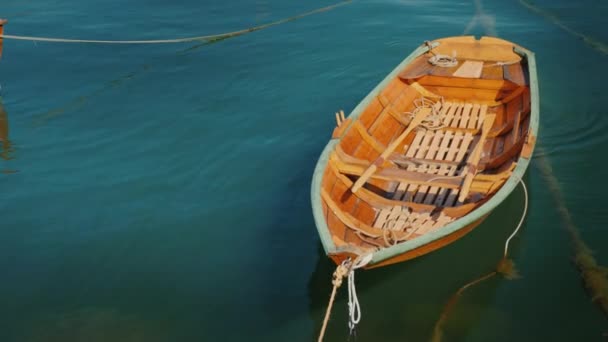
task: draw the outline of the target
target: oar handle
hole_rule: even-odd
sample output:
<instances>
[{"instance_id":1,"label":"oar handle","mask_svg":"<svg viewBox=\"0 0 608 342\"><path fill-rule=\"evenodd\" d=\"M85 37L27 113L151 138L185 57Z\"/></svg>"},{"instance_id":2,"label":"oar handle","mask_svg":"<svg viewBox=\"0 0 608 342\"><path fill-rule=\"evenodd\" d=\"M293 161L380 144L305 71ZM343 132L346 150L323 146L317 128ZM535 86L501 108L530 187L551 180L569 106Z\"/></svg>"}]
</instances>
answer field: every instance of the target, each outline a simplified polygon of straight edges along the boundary
<instances>
[{"instance_id":1,"label":"oar handle","mask_svg":"<svg viewBox=\"0 0 608 342\"><path fill-rule=\"evenodd\" d=\"M377 170L377 165L373 164L369 167L368 167L355 183L353 185L351 189L352 192L355 193L358 191Z\"/></svg>"}]
</instances>

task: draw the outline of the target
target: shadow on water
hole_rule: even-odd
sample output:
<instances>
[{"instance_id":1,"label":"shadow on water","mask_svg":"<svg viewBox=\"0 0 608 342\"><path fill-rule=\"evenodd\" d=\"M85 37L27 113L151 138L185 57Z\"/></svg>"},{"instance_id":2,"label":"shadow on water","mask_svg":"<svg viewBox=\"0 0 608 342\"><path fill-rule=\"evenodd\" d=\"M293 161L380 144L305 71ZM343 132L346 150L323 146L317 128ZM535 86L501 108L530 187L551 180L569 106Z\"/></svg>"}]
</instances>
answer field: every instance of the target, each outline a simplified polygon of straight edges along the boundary
<instances>
[{"instance_id":1,"label":"shadow on water","mask_svg":"<svg viewBox=\"0 0 608 342\"><path fill-rule=\"evenodd\" d=\"M161 321L147 320L138 316L126 314L113 309L95 308L77 309L67 314L46 315L34 322L31 322L23 336L18 336L18 341L29 342L57 342L74 341L103 342L109 341L118 342L160 342L169 341L166 335L167 329Z\"/></svg>"},{"instance_id":2,"label":"shadow on water","mask_svg":"<svg viewBox=\"0 0 608 342\"><path fill-rule=\"evenodd\" d=\"M363 314L361 323L357 329L357 341L427 341L431 339L435 323L441 315L446 303L461 286L494 270L502 256L505 241L517 224L521 216L523 191L516 189L487 219L483 224L461 239L441 249L411 261L385 267L356 272L356 284ZM497 290L506 280L501 276L495 276L468 289L454 306L442 330L445 340L460 340L465 338L486 315L491 315L501 322L501 329L508 330L509 322L507 315L491 307ZM319 257L314 271L309 280L308 287L310 297L309 310L317 334L321 326L332 287L331 279L335 266L325 255L320 244L317 250ZM338 292L326 333L326 341L341 340L348 338L347 290L344 284ZM525 223L510 247L510 257L517 259L521 240L526 234Z\"/></svg>"}]
</instances>

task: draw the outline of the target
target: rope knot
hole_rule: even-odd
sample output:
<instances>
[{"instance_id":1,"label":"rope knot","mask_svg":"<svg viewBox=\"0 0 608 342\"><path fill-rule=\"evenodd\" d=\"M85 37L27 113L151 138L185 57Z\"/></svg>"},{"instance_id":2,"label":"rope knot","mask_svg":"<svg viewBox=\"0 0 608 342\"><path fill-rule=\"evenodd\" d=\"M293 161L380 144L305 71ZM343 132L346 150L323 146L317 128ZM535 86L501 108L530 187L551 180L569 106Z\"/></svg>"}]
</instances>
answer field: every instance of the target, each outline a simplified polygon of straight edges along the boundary
<instances>
[{"instance_id":1,"label":"rope knot","mask_svg":"<svg viewBox=\"0 0 608 342\"><path fill-rule=\"evenodd\" d=\"M343 279L347 277L351 269L352 263L349 257L349 259L344 260L336 269L333 275L332 283L335 287L339 287L342 285Z\"/></svg>"}]
</instances>

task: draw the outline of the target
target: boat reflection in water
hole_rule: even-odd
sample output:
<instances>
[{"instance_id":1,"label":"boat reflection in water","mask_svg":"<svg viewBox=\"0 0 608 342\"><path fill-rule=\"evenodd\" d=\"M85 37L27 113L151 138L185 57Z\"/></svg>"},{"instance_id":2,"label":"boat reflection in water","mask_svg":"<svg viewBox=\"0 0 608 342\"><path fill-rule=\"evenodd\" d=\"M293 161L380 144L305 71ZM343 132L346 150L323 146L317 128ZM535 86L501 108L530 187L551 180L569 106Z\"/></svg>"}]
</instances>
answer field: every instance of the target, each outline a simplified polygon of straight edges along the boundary
<instances>
[{"instance_id":1,"label":"boat reflection in water","mask_svg":"<svg viewBox=\"0 0 608 342\"><path fill-rule=\"evenodd\" d=\"M0 35L4 35L3 34L4 25L8 22L6 21L8 20L0 18ZM0 38L0 59L2 55L2 47L3 39Z\"/></svg>"},{"instance_id":2,"label":"boat reflection in water","mask_svg":"<svg viewBox=\"0 0 608 342\"><path fill-rule=\"evenodd\" d=\"M0 95L0 158L7 160L11 159L11 151L12 153L11 143L9 139L8 115L3 105L2 97Z\"/></svg>"},{"instance_id":3,"label":"boat reflection in water","mask_svg":"<svg viewBox=\"0 0 608 342\"><path fill-rule=\"evenodd\" d=\"M0 158L7 160L11 159L11 154L12 150L11 145L9 138L8 114L4 107L2 97L0 93ZM0 19L0 35L4 34L3 33L3 26L8 22L4 19ZM2 40L0 37L0 59L2 55ZM2 173L12 173L15 171L3 170L2 169Z\"/></svg>"}]
</instances>

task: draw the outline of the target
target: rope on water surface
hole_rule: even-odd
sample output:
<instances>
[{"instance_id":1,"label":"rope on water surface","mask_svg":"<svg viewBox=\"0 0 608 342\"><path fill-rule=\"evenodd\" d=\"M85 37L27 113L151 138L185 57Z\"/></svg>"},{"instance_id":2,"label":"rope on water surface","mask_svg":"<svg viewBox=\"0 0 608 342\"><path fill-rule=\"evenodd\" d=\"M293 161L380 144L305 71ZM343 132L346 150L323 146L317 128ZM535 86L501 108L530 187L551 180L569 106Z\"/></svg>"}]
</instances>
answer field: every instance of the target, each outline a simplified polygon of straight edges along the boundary
<instances>
[{"instance_id":1,"label":"rope on water surface","mask_svg":"<svg viewBox=\"0 0 608 342\"><path fill-rule=\"evenodd\" d=\"M367 254L358 257L354 262L349 258L345 259L340 265L338 265L333 275L332 282L333 286L323 322L318 338L318 342L322 342L323 340L337 291L337 290L342 284L343 278L347 278L348 288L349 328L351 335L361 319L361 311L355 285L355 270L366 266L371 261L373 254Z\"/></svg>"},{"instance_id":2,"label":"rope on water surface","mask_svg":"<svg viewBox=\"0 0 608 342\"><path fill-rule=\"evenodd\" d=\"M554 202L561 219L562 223L570 236L573 250L573 262L578 270L584 286L592 301L598 305L606 317L608 317L608 267L599 264L595 258L592 251L581 235L580 228L576 225L570 212L566 205L564 196L557 178L554 174L548 159L540 148L539 151L537 161L535 165L541 172L553 197Z\"/></svg>"},{"instance_id":3,"label":"rope on water surface","mask_svg":"<svg viewBox=\"0 0 608 342\"><path fill-rule=\"evenodd\" d=\"M564 23L558 16L547 11L535 5L527 0L519 0L520 4L525 7L529 10L543 17L551 22L566 32L578 38L590 47L603 54L608 56L608 44L593 37L584 34L572 28Z\"/></svg>"},{"instance_id":4,"label":"rope on water surface","mask_svg":"<svg viewBox=\"0 0 608 342\"><path fill-rule=\"evenodd\" d=\"M529 200L526 186L522 179L519 179L519 183L521 184L524 191L524 206L520 221L510 236L506 239L503 257L498 264L497 269L471 281L459 288L450 298L444 307L440 316L434 327L431 339L432 342L440 342L443 334L443 326L448 317L449 314L461 295L469 288L474 286L498 274L502 274L506 279L512 279L517 277L517 273L511 260L507 258L508 254L509 244L512 238L517 234L524 222L527 212Z\"/></svg>"},{"instance_id":5,"label":"rope on water surface","mask_svg":"<svg viewBox=\"0 0 608 342\"><path fill-rule=\"evenodd\" d=\"M219 34L171 39L135 40L103 40L81 39L57 38L29 36L0 34L0 39L7 39L31 41L42 42L67 43L113 44L167 44L184 43L196 41L216 41L234 37L257 31L281 24L296 20L315 14L328 11L341 6L351 3L353 0L347 0L332 5L320 8L307 12L261 25L241 30Z\"/></svg>"}]
</instances>

